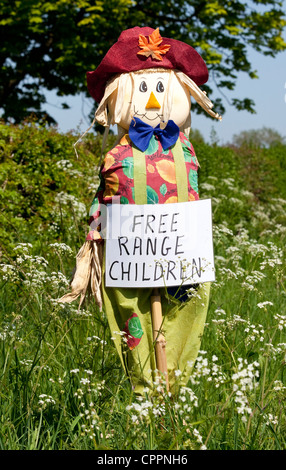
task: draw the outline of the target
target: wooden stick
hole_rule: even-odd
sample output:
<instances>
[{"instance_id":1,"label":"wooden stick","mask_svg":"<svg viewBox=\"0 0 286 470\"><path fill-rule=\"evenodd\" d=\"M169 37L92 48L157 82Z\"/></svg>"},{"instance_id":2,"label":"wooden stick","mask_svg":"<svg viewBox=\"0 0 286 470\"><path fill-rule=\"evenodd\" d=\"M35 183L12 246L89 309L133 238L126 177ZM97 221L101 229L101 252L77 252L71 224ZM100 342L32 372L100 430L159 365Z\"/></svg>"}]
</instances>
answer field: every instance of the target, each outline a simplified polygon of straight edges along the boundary
<instances>
[{"instance_id":1,"label":"wooden stick","mask_svg":"<svg viewBox=\"0 0 286 470\"><path fill-rule=\"evenodd\" d=\"M155 344L155 349L157 370L165 377L166 382L166 386L167 392L169 389L166 354L166 341L164 336L161 331L163 319L162 312L161 297L157 288L155 288L151 297L151 312L152 316L153 336L153 340Z\"/></svg>"}]
</instances>

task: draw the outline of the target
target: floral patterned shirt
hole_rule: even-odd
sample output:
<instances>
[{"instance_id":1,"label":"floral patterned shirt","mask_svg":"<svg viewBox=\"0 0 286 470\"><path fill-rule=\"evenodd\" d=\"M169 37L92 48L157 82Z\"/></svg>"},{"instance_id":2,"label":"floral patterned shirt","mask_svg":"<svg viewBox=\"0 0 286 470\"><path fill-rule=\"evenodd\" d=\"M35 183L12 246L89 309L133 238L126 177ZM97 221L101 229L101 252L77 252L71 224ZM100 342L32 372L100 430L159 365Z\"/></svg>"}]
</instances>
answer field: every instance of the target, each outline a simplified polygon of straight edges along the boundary
<instances>
[{"instance_id":1,"label":"floral patterned shirt","mask_svg":"<svg viewBox=\"0 0 286 470\"><path fill-rule=\"evenodd\" d=\"M131 142L129 136L125 135L121 140L119 144L109 151L106 155L100 170L100 184L90 209L90 218L89 222L94 228L96 220L100 214L100 205L111 203L113 196L120 198L120 204L134 204L134 163ZM177 202L177 189L174 159L171 148L164 151L157 137L153 136L145 153L146 162L147 186L147 204L160 204L173 203ZM198 187L198 178L197 174L199 165L194 149L185 134L181 132L179 136L182 145L188 180L188 201L199 200ZM92 229L87 236L87 240L96 240L101 238L98 229Z\"/></svg>"}]
</instances>

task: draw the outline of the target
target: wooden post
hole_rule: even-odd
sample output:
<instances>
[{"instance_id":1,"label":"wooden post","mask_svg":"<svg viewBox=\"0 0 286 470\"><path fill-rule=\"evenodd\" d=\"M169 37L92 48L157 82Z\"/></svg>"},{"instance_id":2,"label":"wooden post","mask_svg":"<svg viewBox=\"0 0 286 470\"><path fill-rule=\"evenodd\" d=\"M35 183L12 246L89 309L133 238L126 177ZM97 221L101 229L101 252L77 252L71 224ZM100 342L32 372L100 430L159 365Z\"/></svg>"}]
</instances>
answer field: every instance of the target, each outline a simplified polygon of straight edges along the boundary
<instances>
[{"instance_id":1,"label":"wooden post","mask_svg":"<svg viewBox=\"0 0 286 470\"><path fill-rule=\"evenodd\" d=\"M165 377L166 385L167 392L169 389L166 354L166 341L164 336L161 331L163 319L162 312L161 297L157 288L155 288L151 297L151 310L152 318L153 336L153 340L155 344L155 349L157 370Z\"/></svg>"}]
</instances>

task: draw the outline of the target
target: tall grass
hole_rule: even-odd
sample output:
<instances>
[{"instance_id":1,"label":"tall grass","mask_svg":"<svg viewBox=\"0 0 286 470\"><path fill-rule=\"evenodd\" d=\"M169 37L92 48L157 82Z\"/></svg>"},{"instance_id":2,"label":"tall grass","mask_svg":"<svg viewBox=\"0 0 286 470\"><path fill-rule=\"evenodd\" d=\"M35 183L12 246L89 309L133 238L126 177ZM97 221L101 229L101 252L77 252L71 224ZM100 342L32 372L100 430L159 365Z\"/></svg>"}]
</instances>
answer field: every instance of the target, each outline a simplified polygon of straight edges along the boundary
<instances>
[{"instance_id":1,"label":"tall grass","mask_svg":"<svg viewBox=\"0 0 286 470\"><path fill-rule=\"evenodd\" d=\"M217 281L212 285L210 306L200 353L187 386L179 388L176 395L165 392L137 398L122 370L105 317L90 300L80 310L74 305L58 304L55 300L66 291L76 252L84 240L87 223L86 211L96 185L95 161L90 166L92 145L99 149L99 138L82 146L78 162L69 150L76 136L62 136L51 130L38 130L33 127L2 129L2 216L1 243L2 247L0 295L1 315L0 338L0 400L1 404L0 445L1 450L41 449L52 450L118 449L129 450L140 449L281 450L286 448L285 383L286 324L284 255L286 202L285 189L285 146L270 150L224 148L198 143L195 147L201 166L200 177L201 197L212 197L216 273ZM36 171L46 181L52 173L54 182L44 189L44 200L39 199L33 213L26 214L18 226L19 208L14 194L16 174L27 181L17 190L23 195L37 189ZM35 162L30 176L35 179L31 190L26 177L30 160ZM15 218L13 228L5 224L5 211ZM39 145L33 154L32 145L36 137ZM41 164L41 152L45 162L44 174ZM181 370L176 373L179 386Z\"/></svg>"}]
</instances>

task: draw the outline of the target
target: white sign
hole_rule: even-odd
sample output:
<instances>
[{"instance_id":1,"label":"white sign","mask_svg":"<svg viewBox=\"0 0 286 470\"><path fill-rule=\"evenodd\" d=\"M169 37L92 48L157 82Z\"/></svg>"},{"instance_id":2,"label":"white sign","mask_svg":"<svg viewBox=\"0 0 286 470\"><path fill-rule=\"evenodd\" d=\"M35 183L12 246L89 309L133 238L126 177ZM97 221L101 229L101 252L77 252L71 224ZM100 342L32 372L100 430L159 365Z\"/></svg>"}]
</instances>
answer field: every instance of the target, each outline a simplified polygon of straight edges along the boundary
<instances>
[{"instance_id":1,"label":"white sign","mask_svg":"<svg viewBox=\"0 0 286 470\"><path fill-rule=\"evenodd\" d=\"M183 203L134 205L111 204L107 208L106 245L105 270L106 287L155 287L189 285L211 281L215 281L212 229L212 220L211 199Z\"/></svg>"}]
</instances>

